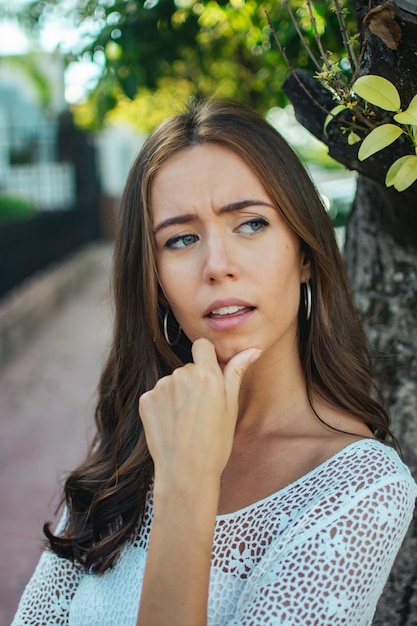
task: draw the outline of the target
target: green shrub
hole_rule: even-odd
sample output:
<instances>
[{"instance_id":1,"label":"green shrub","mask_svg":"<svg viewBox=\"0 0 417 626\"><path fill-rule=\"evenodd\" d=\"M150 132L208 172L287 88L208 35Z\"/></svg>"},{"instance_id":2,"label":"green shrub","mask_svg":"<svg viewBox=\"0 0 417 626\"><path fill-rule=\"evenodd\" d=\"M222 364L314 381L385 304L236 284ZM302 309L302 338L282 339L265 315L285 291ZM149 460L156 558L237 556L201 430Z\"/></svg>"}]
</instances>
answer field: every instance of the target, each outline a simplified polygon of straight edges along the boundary
<instances>
[{"instance_id":1,"label":"green shrub","mask_svg":"<svg viewBox=\"0 0 417 626\"><path fill-rule=\"evenodd\" d=\"M36 208L29 202L21 198L5 194L0 194L0 222L10 221L29 218L36 214Z\"/></svg>"}]
</instances>

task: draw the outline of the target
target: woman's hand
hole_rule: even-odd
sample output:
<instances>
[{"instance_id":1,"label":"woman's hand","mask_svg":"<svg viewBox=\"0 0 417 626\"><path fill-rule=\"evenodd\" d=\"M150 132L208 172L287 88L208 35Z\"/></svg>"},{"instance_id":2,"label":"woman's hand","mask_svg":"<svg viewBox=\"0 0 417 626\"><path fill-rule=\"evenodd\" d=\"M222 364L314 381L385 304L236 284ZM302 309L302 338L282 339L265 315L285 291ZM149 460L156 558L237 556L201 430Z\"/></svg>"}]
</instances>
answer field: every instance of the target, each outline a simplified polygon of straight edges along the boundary
<instances>
[{"instance_id":1,"label":"woman's hand","mask_svg":"<svg viewBox=\"0 0 417 626\"><path fill-rule=\"evenodd\" d=\"M159 380L154 389L142 395L139 402L139 412L144 426L147 444L155 466L155 481L172 485L176 478L180 483L183 478L188 482L191 478L197 484L202 477L209 477L219 480L231 452L238 411L238 399L241 382L248 366L258 358L260 350L253 348L242 351L231 359L222 372L217 360L214 346L208 339L199 339L193 344L192 351L194 362L177 369L170 375Z\"/></svg>"},{"instance_id":2,"label":"woman's hand","mask_svg":"<svg viewBox=\"0 0 417 626\"><path fill-rule=\"evenodd\" d=\"M159 380L155 387L140 398L139 411L144 427L147 442L155 467L155 477L153 499L154 513L138 617L137 626L205 626L207 622L207 606L213 534L220 490L220 478L231 452L238 411L239 390L246 369L261 353L256 349L248 349L234 356L222 372L217 360L214 345L206 339L198 339L192 347L194 362L174 371L172 375Z\"/></svg>"}]
</instances>

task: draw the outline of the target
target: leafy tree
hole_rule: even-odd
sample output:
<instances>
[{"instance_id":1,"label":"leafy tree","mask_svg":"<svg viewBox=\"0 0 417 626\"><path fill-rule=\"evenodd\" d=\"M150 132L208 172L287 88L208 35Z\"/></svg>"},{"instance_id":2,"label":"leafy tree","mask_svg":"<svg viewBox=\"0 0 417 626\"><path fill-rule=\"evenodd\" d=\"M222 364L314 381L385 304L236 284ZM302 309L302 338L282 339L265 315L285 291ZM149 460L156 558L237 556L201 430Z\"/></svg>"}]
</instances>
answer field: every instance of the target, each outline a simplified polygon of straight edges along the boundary
<instances>
[{"instance_id":1,"label":"leafy tree","mask_svg":"<svg viewBox=\"0 0 417 626\"><path fill-rule=\"evenodd\" d=\"M346 85L335 67L328 63L321 74L322 84L304 70L292 71L283 86L295 109L300 122L327 145L332 156L347 167L359 173L357 192L347 230L345 260L376 366L380 383L391 410L394 430L398 435L405 459L413 473L417 477L417 229L415 223L417 196L416 146L417 138L417 77L415 62L417 31L417 4L412 0L393 0L381 3L377 0L355 0L354 6L358 21L357 30L360 35L361 51L354 66L354 79ZM417 625L417 521L415 517L381 599L374 624L381 626Z\"/></svg>"},{"instance_id":2,"label":"leafy tree","mask_svg":"<svg viewBox=\"0 0 417 626\"><path fill-rule=\"evenodd\" d=\"M192 94L216 94L238 99L261 111L284 104L285 98L281 86L287 71L281 55L271 38L267 17L267 12L276 24L289 56L296 66L312 70L311 59L300 45L296 27L280 3L272 1L240 0L221 1L171 0L74 0L67 17L90 33L87 43L78 53L79 57L87 55L102 65L102 76L87 105L79 113L79 119L91 127L102 123L109 111L113 111L113 116L125 115L137 126L147 129L171 112L183 99ZM319 0L314 8L317 27L324 37L325 45L336 51L341 48L337 19L329 12L327 0ZM66 5L58 0L34 0L25 9L21 17L28 27L40 26L48 11L63 11ZM310 18L305 4L302 0L292 0L291 4L297 12L299 25L306 39L313 37Z\"/></svg>"}]
</instances>

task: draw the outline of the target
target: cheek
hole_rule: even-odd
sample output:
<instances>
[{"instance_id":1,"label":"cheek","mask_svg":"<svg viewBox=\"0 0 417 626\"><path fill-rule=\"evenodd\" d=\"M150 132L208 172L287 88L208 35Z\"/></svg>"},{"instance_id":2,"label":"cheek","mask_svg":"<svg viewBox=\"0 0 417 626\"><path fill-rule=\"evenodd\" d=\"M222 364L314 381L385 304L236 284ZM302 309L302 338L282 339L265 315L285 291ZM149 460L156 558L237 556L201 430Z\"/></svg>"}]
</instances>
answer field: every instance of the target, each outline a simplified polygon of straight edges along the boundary
<instances>
[{"instance_id":1,"label":"cheek","mask_svg":"<svg viewBox=\"0 0 417 626\"><path fill-rule=\"evenodd\" d=\"M190 286L189 273L187 281L187 274L182 273L180 268L174 266L174 264L162 263L158 266L159 280L161 288L166 297L175 316L178 320L178 316L182 317L181 313L182 309L187 307L187 295L190 291Z\"/></svg>"}]
</instances>

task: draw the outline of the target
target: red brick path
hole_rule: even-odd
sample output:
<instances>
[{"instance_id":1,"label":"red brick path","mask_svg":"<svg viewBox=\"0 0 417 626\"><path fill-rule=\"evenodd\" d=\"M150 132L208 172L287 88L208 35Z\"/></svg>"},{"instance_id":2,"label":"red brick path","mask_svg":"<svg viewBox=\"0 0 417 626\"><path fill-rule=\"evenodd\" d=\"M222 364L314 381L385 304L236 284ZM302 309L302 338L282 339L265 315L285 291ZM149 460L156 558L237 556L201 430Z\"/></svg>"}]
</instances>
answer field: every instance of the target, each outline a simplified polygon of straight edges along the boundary
<instances>
[{"instance_id":1,"label":"red brick path","mask_svg":"<svg viewBox=\"0 0 417 626\"><path fill-rule=\"evenodd\" d=\"M110 248L104 248L102 271L90 278L78 293L73 294L64 307L56 312L47 324L22 352L0 370L0 626L9 626L15 612L19 598L39 558L43 523L53 519L63 477L83 456L91 431L96 387L102 361L109 341L110 321L108 294Z\"/></svg>"}]
</instances>

